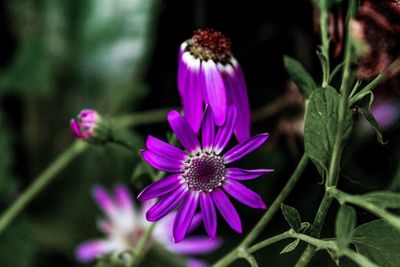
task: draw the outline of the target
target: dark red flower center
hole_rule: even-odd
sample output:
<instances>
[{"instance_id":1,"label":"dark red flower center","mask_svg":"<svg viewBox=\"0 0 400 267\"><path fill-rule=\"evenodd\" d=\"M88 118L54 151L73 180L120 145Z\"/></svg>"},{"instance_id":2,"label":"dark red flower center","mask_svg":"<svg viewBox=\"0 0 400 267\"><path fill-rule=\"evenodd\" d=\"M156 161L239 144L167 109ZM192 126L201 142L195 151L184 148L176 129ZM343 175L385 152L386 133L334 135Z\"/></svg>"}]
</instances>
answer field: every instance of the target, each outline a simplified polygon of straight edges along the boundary
<instances>
[{"instance_id":1,"label":"dark red flower center","mask_svg":"<svg viewBox=\"0 0 400 267\"><path fill-rule=\"evenodd\" d=\"M223 158L219 156L212 152L200 152L195 155L190 157L185 163L184 170L182 176L186 181L189 188L199 191L210 192L222 185L226 175L226 171Z\"/></svg>"},{"instance_id":2,"label":"dark red flower center","mask_svg":"<svg viewBox=\"0 0 400 267\"><path fill-rule=\"evenodd\" d=\"M229 60L229 58L231 55L231 44L230 40L221 33L221 32L206 28L207 29L199 29L195 31L193 36L188 42L188 48L192 55L199 58L203 60L212 60L224 63Z\"/></svg>"}]
</instances>

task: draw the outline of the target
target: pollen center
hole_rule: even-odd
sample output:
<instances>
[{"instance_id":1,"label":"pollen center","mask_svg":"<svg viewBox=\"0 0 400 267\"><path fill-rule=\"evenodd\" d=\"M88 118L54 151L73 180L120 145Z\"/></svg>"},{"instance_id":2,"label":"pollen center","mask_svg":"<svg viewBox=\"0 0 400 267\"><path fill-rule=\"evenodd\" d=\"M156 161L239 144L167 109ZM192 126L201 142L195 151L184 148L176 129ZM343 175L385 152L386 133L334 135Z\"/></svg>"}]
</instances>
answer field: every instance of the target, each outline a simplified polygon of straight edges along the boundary
<instances>
[{"instance_id":1,"label":"pollen center","mask_svg":"<svg viewBox=\"0 0 400 267\"><path fill-rule=\"evenodd\" d=\"M184 171L183 172L182 177L187 181L188 187L194 190L201 191L210 192L222 185L226 175L226 171L223 158L217 155L213 152L200 152L195 155L191 156L185 163Z\"/></svg>"},{"instance_id":2,"label":"pollen center","mask_svg":"<svg viewBox=\"0 0 400 267\"><path fill-rule=\"evenodd\" d=\"M231 54L231 41L220 32L212 29L200 29L195 31L193 37L188 42L188 48L192 55L201 59L206 60L210 59L219 62L224 63L228 61Z\"/></svg>"}]
</instances>

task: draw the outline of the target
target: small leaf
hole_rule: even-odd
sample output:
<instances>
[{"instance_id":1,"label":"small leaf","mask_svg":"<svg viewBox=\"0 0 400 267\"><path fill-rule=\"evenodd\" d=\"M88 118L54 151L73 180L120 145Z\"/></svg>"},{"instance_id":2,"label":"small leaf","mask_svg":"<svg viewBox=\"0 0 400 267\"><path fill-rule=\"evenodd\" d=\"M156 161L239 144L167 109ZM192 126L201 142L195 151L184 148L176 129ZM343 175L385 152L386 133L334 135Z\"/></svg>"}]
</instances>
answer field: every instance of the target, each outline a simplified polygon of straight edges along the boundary
<instances>
[{"instance_id":1,"label":"small leaf","mask_svg":"<svg viewBox=\"0 0 400 267\"><path fill-rule=\"evenodd\" d=\"M286 246L283 249L280 253L281 254L287 253L292 251L296 248L299 243L299 239L296 239L296 240L290 243Z\"/></svg>"},{"instance_id":2,"label":"small leaf","mask_svg":"<svg viewBox=\"0 0 400 267\"><path fill-rule=\"evenodd\" d=\"M397 193L389 191L375 191L377 192L372 192L362 195L362 198L366 201L374 204L383 208L387 208L400 209L400 193Z\"/></svg>"},{"instance_id":3,"label":"small leaf","mask_svg":"<svg viewBox=\"0 0 400 267\"><path fill-rule=\"evenodd\" d=\"M338 122L338 110L340 95L331 87L327 87L325 88L314 90L310 97L305 116L304 136L305 150L307 154L312 160L317 167L322 177L327 171L335 140ZM343 133L343 139L346 139L351 132L352 126L352 118L350 110L347 110L345 125L346 132Z\"/></svg>"},{"instance_id":4,"label":"small leaf","mask_svg":"<svg viewBox=\"0 0 400 267\"><path fill-rule=\"evenodd\" d=\"M294 208L284 204L281 204L281 206L282 212L285 218L285 219L293 229L296 233L297 232L301 229L301 220L299 212Z\"/></svg>"},{"instance_id":5,"label":"small leaf","mask_svg":"<svg viewBox=\"0 0 400 267\"><path fill-rule=\"evenodd\" d=\"M305 69L300 62L290 57L285 55L284 58L284 65L291 78L295 83L306 100L307 99L309 98L312 92L316 87L316 85L312 77L311 76Z\"/></svg>"},{"instance_id":6,"label":"small leaf","mask_svg":"<svg viewBox=\"0 0 400 267\"><path fill-rule=\"evenodd\" d=\"M339 249L344 250L346 249L348 245L351 241L353 236L353 232L356 225L356 214L355 209L347 205L342 205L339 210L337 215L336 224L336 234L337 242Z\"/></svg>"},{"instance_id":7,"label":"small leaf","mask_svg":"<svg viewBox=\"0 0 400 267\"><path fill-rule=\"evenodd\" d=\"M363 108L357 108L366 119L369 123L375 132L377 137L378 142L383 145L388 143L387 142L383 141L383 139L382 134L378 123L374 117L371 113L371 112Z\"/></svg>"},{"instance_id":8,"label":"small leaf","mask_svg":"<svg viewBox=\"0 0 400 267\"><path fill-rule=\"evenodd\" d=\"M375 221L358 226L354 232L353 242L356 247L357 251L365 256L373 262L377 263L380 266L391 267L395 267L399 266L400 258L400 232L395 228L382 220L373 220Z\"/></svg>"}]
</instances>

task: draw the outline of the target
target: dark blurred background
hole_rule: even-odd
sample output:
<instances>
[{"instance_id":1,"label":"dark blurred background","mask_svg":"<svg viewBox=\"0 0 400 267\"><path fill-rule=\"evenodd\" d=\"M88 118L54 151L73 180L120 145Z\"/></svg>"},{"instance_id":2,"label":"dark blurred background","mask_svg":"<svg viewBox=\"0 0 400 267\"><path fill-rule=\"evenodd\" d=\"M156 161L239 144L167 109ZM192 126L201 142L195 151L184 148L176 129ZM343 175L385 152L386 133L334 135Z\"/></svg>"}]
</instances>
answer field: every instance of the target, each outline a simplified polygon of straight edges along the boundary
<instances>
[{"instance_id":1,"label":"dark blurred background","mask_svg":"<svg viewBox=\"0 0 400 267\"><path fill-rule=\"evenodd\" d=\"M245 168L271 168L276 171L247 185L262 195L268 207L281 190L302 154L301 120L303 109L302 100L283 67L282 56L287 54L301 61L319 83L319 63L315 53L319 39L313 24L313 6L309 0L265 1L103 0L15 0L0 2L0 30L1 36L0 69L0 207L3 211L32 181L34 177L73 142L74 138L69 129L69 120L83 108L94 108L108 117L165 107L180 107L177 86L177 54L179 46L198 27L210 27L222 32L232 40L234 54L244 70L254 117L253 133L270 132L271 138L264 147L239 163ZM79 266L74 257L74 248L81 242L101 235L95 227L96 219L102 215L88 193L92 184L102 184L110 188L117 183L125 183L136 193L151 181L146 175L131 175L142 162L136 151L129 151L113 145L93 146L65 169L0 236L0 267ZM378 144L369 128L360 121L345 152L340 186L347 192L361 192L376 189L398 188L399 183L392 183L399 161L399 124L383 133L390 145L383 146ZM298 209L304 221L312 221L323 193L323 183L314 166L310 165L286 203ZM220 219L219 232L224 240L224 244L217 252L202 258L211 263L233 248L249 231L261 216L263 211L250 209L235 202L243 221L245 232L241 235L235 234ZM256 253L260 266L293 266L305 246L301 244L296 250L288 254L278 255L289 240L271 246ZM160 124L123 130L138 150L142 147L147 133L165 139L168 129L167 122ZM263 234L264 238L288 230L288 225L278 213ZM323 237L332 236L336 205L332 207L323 230ZM311 266L335 266L326 253L320 252L313 261ZM373 219L368 213L360 213L359 223ZM160 266L153 259L147 258L146 266ZM245 261L238 261L232 266L246 266ZM345 259L341 265L353 266Z\"/></svg>"}]
</instances>

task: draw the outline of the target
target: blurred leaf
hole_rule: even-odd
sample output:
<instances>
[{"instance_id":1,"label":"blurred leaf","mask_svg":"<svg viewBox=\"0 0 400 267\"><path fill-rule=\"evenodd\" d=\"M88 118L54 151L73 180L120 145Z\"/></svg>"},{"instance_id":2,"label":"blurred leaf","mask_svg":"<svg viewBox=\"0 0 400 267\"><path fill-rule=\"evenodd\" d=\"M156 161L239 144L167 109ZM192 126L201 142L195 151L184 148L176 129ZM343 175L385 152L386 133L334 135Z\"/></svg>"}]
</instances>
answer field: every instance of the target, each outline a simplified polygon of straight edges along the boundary
<instances>
[{"instance_id":1,"label":"blurred leaf","mask_svg":"<svg viewBox=\"0 0 400 267\"><path fill-rule=\"evenodd\" d=\"M296 248L299 243L299 239L296 239L296 240L290 243L286 246L284 248L280 253L281 254L287 253L292 251Z\"/></svg>"},{"instance_id":2,"label":"blurred leaf","mask_svg":"<svg viewBox=\"0 0 400 267\"><path fill-rule=\"evenodd\" d=\"M348 245L351 241L353 236L354 229L356 225L356 214L355 209L347 205L342 205L339 210L337 215L336 222L336 234L337 242L339 249L344 250L346 249Z\"/></svg>"},{"instance_id":3,"label":"blurred leaf","mask_svg":"<svg viewBox=\"0 0 400 267\"><path fill-rule=\"evenodd\" d=\"M387 142L383 141L383 139L382 134L378 123L370 111L360 107L358 109L361 113L366 119L369 123L375 132L377 137L378 142L383 145L388 143Z\"/></svg>"},{"instance_id":4,"label":"blurred leaf","mask_svg":"<svg viewBox=\"0 0 400 267\"><path fill-rule=\"evenodd\" d=\"M381 266L390 267L397 267L400 261L400 232L396 229L382 220L373 220L375 221L358 226L354 232L353 242L358 252L366 256L367 258Z\"/></svg>"},{"instance_id":5,"label":"blurred leaf","mask_svg":"<svg viewBox=\"0 0 400 267\"><path fill-rule=\"evenodd\" d=\"M296 233L297 232L302 228L300 215L298 211L294 208L289 206L282 203L281 206L282 212L285 218L285 219L293 229Z\"/></svg>"},{"instance_id":6,"label":"blurred leaf","mask_svg":"<svg viewBox=\"0 0 400 267\"><path fill-rule=\"evenodd\" d=\"M17 185L18 183L15 176L13 174L11 169L13 164L14 159L14 155L12 149L12 143L11 135L6 125L2 120L0 115L0 152L1 150L0 157L0 196L2 201L4 200L17 189Z\"/></svg>"},{"instance_id":7,"label":"blurred leaf","mask_svg":"<svg viewBox=\"0 0 400 267\"><path fill-rule=\"evenodd\" d=\"M27 217L19 217L16 221L11 224L0 236L0 266L5 267L28 267L35 266L35 257L38 252L37 245L31 238L31 233L29 223L31 222L25 218Z\"/></svg>"},{"instance_id":8,"label":"blurred leaf","mask_svg":"<svg viewBox=\"0 0 400 267\"><path fill-rule=\"evenodd\" d=\"M319 7L320 10L325 10L325 11L329 10L332 6L337 5L338 5L344 0L314 0L315 4Z\"/></svg>"},{"instance_id":9,"label":"blurred leaf","mask_svg":"<svg viewBox=\"0 0 400 267\"><path fill-rule=\"evenodd\" d=\"M299 89L305 99L309 99L310 96L313 90L317 87L313 79L310 74L306 71L300 62L290 57L285 55L284 58L284 63L285 67L291 78L295 83Z\"/></svg>"},{"instance_id":10,"label":"blurred leaf","mask_svg":"<svg viewBox=\"0 0 400 267\"><path fill-rule=\"evenodd\" d=\"M369 202L386 209L387 208L400 209L400 193L397 193L389 191L375 191L377 192L372 192L365 194L361 196L365 201Z\"/></svg>"},{"instance_id":11,"label":"blurred leaf","mask_svg":"<svg viewBox=\"0 0 400 267\"><path fill-rule=\"evenodd\" d=\"M338 122L338 108L340 95L331 87L328 87L314 90L310 98L305 115L304 138L305 151L317 167L322 176L327 171L334 145ZM347 138L351 131L352 127L352 118L349 110L346 115L346 119L344 128L346 131L343 135L344 139Z\"/></svg>"}]
</instances>

